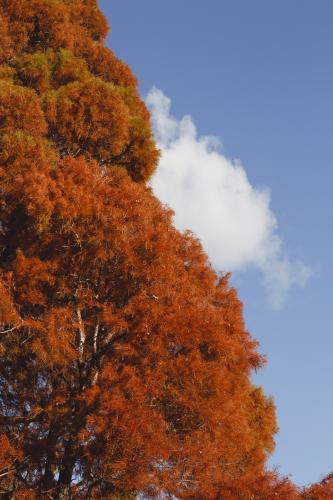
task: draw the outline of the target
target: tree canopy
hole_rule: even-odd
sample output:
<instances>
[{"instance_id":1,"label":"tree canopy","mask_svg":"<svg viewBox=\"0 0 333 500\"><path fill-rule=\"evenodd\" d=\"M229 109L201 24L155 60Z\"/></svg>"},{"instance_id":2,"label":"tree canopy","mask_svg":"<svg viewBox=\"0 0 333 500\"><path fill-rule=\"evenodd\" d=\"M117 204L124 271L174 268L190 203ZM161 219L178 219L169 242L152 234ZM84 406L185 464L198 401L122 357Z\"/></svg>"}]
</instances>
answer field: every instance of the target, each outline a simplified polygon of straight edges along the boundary
<instances>
[{"instance_id":1,"label":"tree canopy","mask_svg":"<svg viewBox=\"0 0 333 500\"><path fill-rule=\"evenodd\" d=\"M140 492L155 499L160 493L191 499L331 498L333 489L331 477L305 491L299 492L290 481L266 470L266 460L274 447L276 428L274 402L252 383L249 375L265 361L243 323L241 304L227 277L214 272L198 240L190 233L180 233L172 226L172 212L154 197L147 183L157 164L159 154L155 146L148 112L138 93L136 81L128 67L103 45L108 26L95 0L0 0L0 172L1 180L0 203L0 497L12 499L133 498Z\"/></svg>"}]
</instances>

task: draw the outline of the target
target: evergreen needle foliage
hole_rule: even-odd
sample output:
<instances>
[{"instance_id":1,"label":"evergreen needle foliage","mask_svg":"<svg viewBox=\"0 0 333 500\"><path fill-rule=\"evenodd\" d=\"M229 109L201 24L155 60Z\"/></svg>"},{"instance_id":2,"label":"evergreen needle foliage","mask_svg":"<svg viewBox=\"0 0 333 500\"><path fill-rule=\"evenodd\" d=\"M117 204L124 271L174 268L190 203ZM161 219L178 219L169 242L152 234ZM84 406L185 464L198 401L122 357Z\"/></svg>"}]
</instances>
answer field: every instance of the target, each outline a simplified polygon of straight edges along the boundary
<instances>
[{"instance_id":1,"label":"evergreen needle foliage","mask_svg":"<svg viewBox=\"0 0 333 500\"><path fill-rule=\"evenodd\" d=\"M218 277L210 266L199 242L190 234L180 234L172 225L172 212L159 203L146 184L157 164L159 154L155 146L148 113L138 94L136 81L128 67L103 45L108 28L95 0L0 0L0 211L0 496L4 499L135 498L138 493L155 498L162 494L187 499L316 499L333 497L330 478L301 493L286 479L266 470L266 459L273 449L276 429L274 404L250 380L250 373L264 362L243 323L241 305L234 290L228 286L228 277Z\"/></svg>"}]
</instances>

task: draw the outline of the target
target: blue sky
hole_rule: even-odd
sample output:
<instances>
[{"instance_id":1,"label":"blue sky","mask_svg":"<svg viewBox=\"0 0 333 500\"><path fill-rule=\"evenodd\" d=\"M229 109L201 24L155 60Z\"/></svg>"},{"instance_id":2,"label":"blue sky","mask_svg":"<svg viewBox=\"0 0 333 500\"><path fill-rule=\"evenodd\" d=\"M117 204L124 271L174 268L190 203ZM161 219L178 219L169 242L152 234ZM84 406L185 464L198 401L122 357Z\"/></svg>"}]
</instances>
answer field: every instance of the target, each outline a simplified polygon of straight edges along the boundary
<instances>
[{"instance_id":1,"label":"blue sky","mask_svg":"<svg viewBox=\"0 0 333 500\"><path fill-rule=\"evenodd\" d=\"M221 267L218 253L234 270L233 281L243 302L246 324L268 358L267 367L254 379L277 401L279 429L276 451L270 463L278 465L282 473L291 475L295 483L304 485L333 470L333 436L331 430L333 412L332 389L333 382L332 289L333 278L332 261L333 233L332 213L333 153L333 4L331 0L278 0L208 0L204 1L101 0L99 4L113 26L109 41L115 53L129 64L139 80L141 92L145 97L154 86L164 94L154 94L160 114L154 115L161 125L161 103L168 104L165 97L170 98L171 112L163 116L174 132L162 145L169 160L175 162L174 151L186 165L186 138L191 137L193 147L203 147L204 137L213 136L219 139L220 145L209 143L202 152L205 169L215 157L219 160L211 172L220 168L234 179L241 178L242 193L246 193L244 213L249 214L254 201L259 212L253 211L255 218L261 220L265 238L254 240L253 252L236 261L231 258L244 244L240 238L226 254L224 235L218 234L214 247L211 234L203 234L213 263ZM267 275L273 282L279 263L287 261L290 279L283 291L284 299L274 308L267 291ZM178 200L175 200L180 225L193 222ZM226 207L220 205L212 176L210 195L218 211ZM299 273L300 266L309 271L304 288ZM240 218L246 230L253 227L241 213ZM183 180L175 175L164 175L168 182ZM195 179L200 183L200 165L197 161ZM272 251L270 244L279 239L279 249ZM184 123L192 130L183 137ZM209 196L201 200L207 209ZM246 233L247 242L251 242L253 235ZM183 115L190 115L191 119L182 121ZM191 189L186 185L187 197ZM163 196L169 196L166 187ZM194 125L198 133L193 135Z\"/></svg>"}]
</instances>

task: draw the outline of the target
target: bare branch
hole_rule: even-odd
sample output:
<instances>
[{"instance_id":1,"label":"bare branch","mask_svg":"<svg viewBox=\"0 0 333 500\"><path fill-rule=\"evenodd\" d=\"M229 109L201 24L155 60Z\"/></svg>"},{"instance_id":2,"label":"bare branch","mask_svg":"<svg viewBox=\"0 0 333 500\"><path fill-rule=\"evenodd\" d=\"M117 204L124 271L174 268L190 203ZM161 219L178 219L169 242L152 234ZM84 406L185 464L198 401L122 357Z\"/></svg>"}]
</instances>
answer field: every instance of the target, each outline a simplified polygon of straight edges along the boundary
<instances>
[{"instance_id":1,"label":"bare branch","mask_svg":"<svg viewBox=\"0 0 333 500\"><path fill-rule=\"evenodd\" d=\"M103 345L92 357L89 361L98 362L103 357L116 341L125 336L128 332L128 330L123 330L119 332L110 332L105 339L103 343Z\"/></svg>"},{"instance_id":2,"label":"bare branch","mask_svg":"<svg viewBox=\"0 0 333 500\"><path fill-rule=\"evenodd\" d=\"M99 330L99 323L97 322L94 333L93 340L93 350L95 354L97 351L97 346Z\"/></svg>"},{"instance_id":3,"label":"bare branch","mask_svg":"<svg viewBox=\"0 0 333 500\"><path fill-rule=\"evenodd\" d=\"M104 341L104 345L107 347L115 341L122 337L123 336L128 332L127 330L123 330L119 332L117 332L111 331L106 337Z\"/></svg>"},{"instance_id":4,"label":"bare branch","mask_svg":"<svg viewBox=\"0 0 333 500\"><path fill-rule=\"evenodd\" d=\"M99 370L96 370L93 377L92 382L91 381L92 386L95 386L97 383L99 375Z\"/></svg>"},{"instance_id":5,"label":"bare branch","mask_svg":"<svg viewBox=\"0 0 333 500\"><path fill-rule=\"evenodd\" d=\"M16 468L12 468L14 469L11 469L5 472L1 473L0 474L0 478L2 478L8 475L16 472Z\"/></svg>"},{"instance_id":6,"label":"bare branch","mask_svg":"<svg viewBox=\"0 0 333 500\"><path fill-rule=\"evenodd\" d=\"M23 459L24 460L18 461L15 460L15 461L7 467L3 469L0 472L0 478L2 478L12 473L17 473L18 469L22 466L29 460L30 456L28 456ZM21 479L21 477L17 478L20 479ZM22 480L24 481L23 477Z\"/></svg>"},{"instance_id":7,"label":"bare branch","mask_svg":"<svg viewBox=\"0 0 333 500\"><path fill-rule=\"evenodd\" d=\"M99 331L99 322L97 322L94 332L93 339L93 347L94 357L96 357L98 341ZM95 386L97 383L99 375L99 363L97 359L96 362L95 372L92 379L92 386Z\"/></svg>"},{"instance_id":8,"label":"bare branch","mask_svg":"<svg viewBox=\"0 0 333 500\"><path fill-rule=\"evenodd\" d=\"M0 331L0 334L6 334L14 331L21 327L23 325L20 323L11 328L4 330Z\"/></svg>"},{"instance_id":9,"label":"bare branch","mask_svg":"<svg viewBox=\"0 0 333 500\"><path fill-rule=\"evenodd\" d=\"M84 349L86 338L85 332L80 309L77 309L77 314L79 322L79 332L80 336L79 345L79 349L80 361L82 362L83 359Z\"/></svg>"}]
</instances>

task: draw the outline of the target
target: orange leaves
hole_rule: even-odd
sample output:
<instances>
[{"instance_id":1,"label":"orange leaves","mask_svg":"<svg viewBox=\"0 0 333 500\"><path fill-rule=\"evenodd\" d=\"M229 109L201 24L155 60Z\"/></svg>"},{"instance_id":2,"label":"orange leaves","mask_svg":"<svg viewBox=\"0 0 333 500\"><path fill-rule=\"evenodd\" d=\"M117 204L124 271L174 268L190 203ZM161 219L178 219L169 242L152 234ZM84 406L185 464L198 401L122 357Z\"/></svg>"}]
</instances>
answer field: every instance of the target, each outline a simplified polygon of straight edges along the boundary
<instances>
[{"instance_id":1,"label":"orange leaves","mask_svg":"<svg viewBox=\"0 0 333 500\"><path fill-rule=\"evenodd\" d=\"M93 158L100 161L110 161L112 157L119 154L125 145L128 137L128 113L120 95L115 86L103 82L97 79L92 78L84 82L68 84L55 93L49 94L45 99L45 112L51 128L51 137L54 135L68 154L78 154L82 151L86 152Z\"/></svg>"},{"instance_id":2,"label":"orange leaves","mask_svg":"<svg viewBox=\"0 0 333 500\"><path fill-rule=\"evenodd\" d=\"M0 36L1 40L0 55L0 61L2 61L8 59L12 54L13 50L13 46L12 41L9 35L8 28L8 22L6 16L5 16L3 11L0 6Z\"/></svg>"},{"instance_id":3,"label":"orange leaves","mask_svg":"<svg viewBox=\"0 0 333 500\"><path fill-rule=\"evenodd\" d=\"M0 174L3 190L3 199L7 197L12 199L10 205L12 209L16 207L18 197L25 198L28 209L33 211L39 204L47 205L45 194L45 185L43 181L48 170L55 161L56 155L51 149L43 137L47 131L47 127L37 94L32 90L14 84L3 79L0 84ZM31 188L34 183L35 187Z\"/></svg>"},{"instance_id":4,"label":"orange leaves","mask_svg":"<svg viewBox=\"0 0 333 500\"><path fill-rule=\"evenodd\" d=\"M15 49L19 51L30 48L48 47L50 46L58 48L68 46L72 47L73 41L73 29L70 22L70 13L61 0L2 0L2 4L9 18L10 24L10 32L15 44Z\"/></svg>"},{"instance_id":5,"label":"orange leaves","mask_svg":"<svg viewBox=\"0 0 333 500\"><path fill-rule=\"evenodd\" d=\"M16 78L21 84L35 89L38 93L42 94L54 88L76 81L86 80L92 76L89 72L87 64L85 60L74 56L70 51L62 49L58 52L54 52L51 48L44 52L39 51L28 54L21 55L15 58L12 63L16 71Z\"/></svg>"},{"instance_id":6,"label":"orange leaves","mask_svg":"<svg viewBox=\"0 0 333 500\"><path fill-rule=\"evenodd\" d=\"M151 129L149 113L134 89L130 87L121 87L121 92L124 100L130 112L129 140L131 147L120 156L119 160L119 164L125 166L132 178L136 181L143 181L149 179L155 170L159 157L159 153L156 148Z\"/></svg>"},{"instance_id":7,"label":"orange leaves","mask_svg":"<svg viewBox=\"0 0 333 500\"><path fill-rule=\"evenodd\" d=\"M71 228L71 220L78 218L84 219L90 217L98 218L98 214L103 212L103 203L100 197L102 192L104 183L98 173L99 167L94 163L87 163L83 157L75 159L72 157L67 157L58 164L57 170L53 173L54 185L54 198L56 202L56 212L57 216L64 220L68 220L68 228ZM78 231L78 225L75 230ZM89 184L89 190L87 189Z\"/></svg>"},{"instance_id":8,"label":"orange leaves","mask_svg":"<svg viewBox=\"0 0 333 500\"><path fill-rule=\"evenodd\" d=\"M77 331L72 312L66 308L53 308L48 311L41 322L34 340L32 347L37 356L45 364L49 366L66 367L78 357L78 353L75 347L75 339L77 335Z\"/></svg>"},{"instance_id":9,"label":"orange leaves","mask_svg":"<svg viewBox=\"0 0 333 500\"><path fill-rule=\"evenodd\" d=\"M25 54L20 57L15 58L13 62L16 70L16 77L22 83L29 87L34 88L37 92L42 93L50 89L52 84L51 77L51 71L49 57L47 57L52 55L52 51L49 50L45 52L38 52L31 54Z\"/></svg>"},{"instance_id":10,"label":"orange leaves","mask_svg":"<svg viewBox=\"0 0 333 500\"><path fill-rule=\"evenodd\" d=\"M124 316L123 311L117 310L111 305L106 305L103 309L100 315L101 320L110 333L109 334L110 340L118 333L125 330L128 326L128 322L126 320Z\"/></svg>"},{"instance_id":11,"label":"orange leaves","mask_svg":"<svg viewBox=\"0 0 333 500\"><path fill-rule=\"evenodd\" d=\"M264 362L244 325L241 304L234 289L229 287L227 276L221 278L213 271L199 242L189 231L181 235L172 225L172 212L159 203L144 183L153 174L158 158L148 113L137 92L136 81L129 68L102 44L108 27L94 0L0 0L0 63L0 108L1 244L0 323L9 331L0 339L7 357L0 356L0 405L7 431L0 437L0 467L10 465L17 457L12 441L27 452L16 478L17 497L51 490L66 496L75 478L75 496L109 498L140 490L156 496L165 490L181 498L272 498L275 494L288 499L298 498L291 483L265 471L266 455L273 449L276 427L273 403L250 383L250 372ZM10 478L3 483L0 473L1 487L13 490Z\"/></svg>"},{"instance_id":12,"label":"orange leaves","mask_svg":"<svg viewBox=\"0 0 333 500\"><path fill-rule=\"evenodd\" d=\"M146 488L153 478L156 485L168 485L176 495L184 496L184 484L189 484L189 491L206 495L218 491L218 484L235 484L241 475L251 478L261 475L267 451L271 448L275 424L273 406L261 395L255 396L248 375L257 356L254 345L244 328L239 300L224 278L221 282L209 265L199 243L189 234L180 234L170 225L171 213L161 205L143 185L133 182L128 175L114 169L102 175L98 164L79 158L63 158L51 173L50 196L54 199L48 223L42 232L37 231L33 217L29 223L29 238L20 232L19 246L25 250L7 260L15 284L14 303L25 321L26 342L20 352L30 370L46 373L47 391L40 386L36 393L36 406L41 406L46 398L48 416L68 420L72 433L80 443L77 460L99 470L114 487ZM161 470L151 465L162 457L172 465ZM67 429L59 428L59 439L65 439ZM215 489L205 490L209 480L217 485ZM13 349L12 359L20 355ZM219 468L219 463L234 465Z\"/></svg>"},{"instance_id":13,"label":"orange leaves","mask_svg":"<svg viewBox=\"0 0 333 500\"><path fill-rule=\"evenodd\" d=\"M0 325L9 325L13 326L19 322L19 316L15 308L12 297L9 290L9 287L4 284L4 283L0 281ZM1 338L1 333L0 336Z\"/></svg>"},{"instance_id":14,"label":"orange leaves","mask_svg":"<svg viewBox=\"0 0 333 500\"><path fill-rule=\"evenodd\" d=\"M265 397L261 389L259 388L255 388L250 393L248 399L249 422L254 432L254 448L260 448L268 453L273 451L275 444L273 438L273 436L277 431L274 402L270 399Z\"/></svg>"},{"instance_id":15,"label":"orange leaves","mask_svg":"<svg viewBox=\"0 0 333 500\"><path fill-rule=\"evenodd\" d=\"M73 23L81 26L86 31L88 36L92 38L94 42L99 41L103 41L107 34L109 27L106 19L98 7L97 0L65 0L65 3L71 8L71 18Z\"/></svg>"},{"instance_id":16,"label":"orange leaves","mask_svg":"<svg viewBox=\"0 0 333 500\"><path fill-rule=\"evenodd\" d=\"M330 500L333 495L333 474L331 473L321 481L319 483L312 485L307 488L304 488L301 497L302 500Z\"/></svg>"},{"instance_id":17,"label":"orange leaves","mask_svg":"<svg viewBox=\"0 0 333 500\"><path fill-rule=\"evenodd\" d=\"M16 51L26 51L50 48L68 48L72 50L77 46L81 46L91 40L95 42L103 39L106 35L108 27L105 19L97 7L95 0L89 2L81 0L70 1L64 0L2 0L1 5L4 9L10 21L10 33L13 38Z\"/></svg>"},{"instance_id":18,"label":"orange leaves","mask_svg":"<svg viewBox=\"0 0 333 500\"><path fill-rule=\"evenodd\" d=\"M0 478L1 476L2 469L10 470L11 466L16 459L21 458L22 455L20 451L14 448L10 443L8 439L5 434L0 434Z\"/></svg>"},{"instance_id":19,"label":"orange leaves","mask_svg":"<svg viewBox=\"0 0 333 500\"><path fill-rule=\"evenodd\" d=\"M76 55L82 55L87 61L91 72L98 77L106 81L122 86L136 89L137 85L137 82L129 67L122 61L115 56L115 54L107 48L99 44L93 43L88 43L88 44L75 51Z\"/></svg>"},{"instance_id":20,"label":"orange leaves","mask_svg":"<svg viewBox=\"0 0 333 500\"><path fill-rule=\"evenodd\" d=\"M18 130L22 130L27 132L34 137L46 135L47 127L41 108L39 99L33 90L24 88L2 80L0 83L0 134L11 133Z\"/></svg>"},{"instance_id":21,"label":"orange leaves","mask_svg":"<svg viewBox=\"0 0 333 500\"><path fill-rule=\"evenodd\" d=\"M10 60L10 66L2 68L0 72L0 133L10 135L6 140L6 149L19 130L34 137L45 136L47 130L46 117L49 127L49 138L62 156L71 155L76 156L81 154L97 160L103 164L126 168L135 181L145 181L152 175L158 160L158 154L150 127L148 111L137 93L135 80L128 67L120 61L107 49L97 42L105 36L107 28L103 17L94 2L83 2L79 0L68 3L62 0L40 0L13 2L2 1L4 12L2 25L5 37L7 17L10 21L11 33L15 47L15 57ZM45 117L42 111L38 97L31 89L35 89L43 98Z\"/></svg>"},{"instance_id":22,"label":"orange leaves","mask_svg":"<svg viewBox=\"0 0 333 500\"><path fill-rule=\"evenodd\" d=\"M54 280L52 273L56 266L56 263L46 263L35 257L29 258L25 256L22 252L18 252L13 268L13 278L15 282L15 289L17 299L23 302L27 302L33 305L45 305L47 300L47 285L51 285Z\"/></svg>"},{"instance_id":23,"label":"orange leaves","mask_svg":"<svg viewBox=\"0 0 333 500\"><path fill-rule=\"evenodd\" d=\"M107 32L107 24L95 1L37 0L1 0L0 5L3 10L0 20L0 30L3 34L3 58L15 55L9 61L10 65L0 73L0 125L5 133L15 133L20 129L35 137L45 135L47 127L36 95L25 88L35 89L43 98L45 115L50 126L49 137L62 156L83 154L88 158L93 158L104 164L126 168L135 181L146 181L152 175L158 160L158 154L150 127L148 111L139 96L136 87L136 82L129 68L110 51L103 46L102 42ZM5 94L11 80L10 99ZM7 116L6 107L11 109L11 114ZM16 49L11 54L11 45Z\"/></svg>"},{"instance_id":24,"label":"orange leaves","mask_svg":"<svg viewBox=\"0 0 333 500\"><path fill-rule=\"evenodd\" d=\"M51 60L53 63L52 67L53 71L52 80L52 84L58 86L65 85L72 82L77 81L83 81L88 79L92 76L89 72L87 63L84 58L76 57L69 51L65 50L61 50L53 55Z\"/></svg>"}]
</instances>

